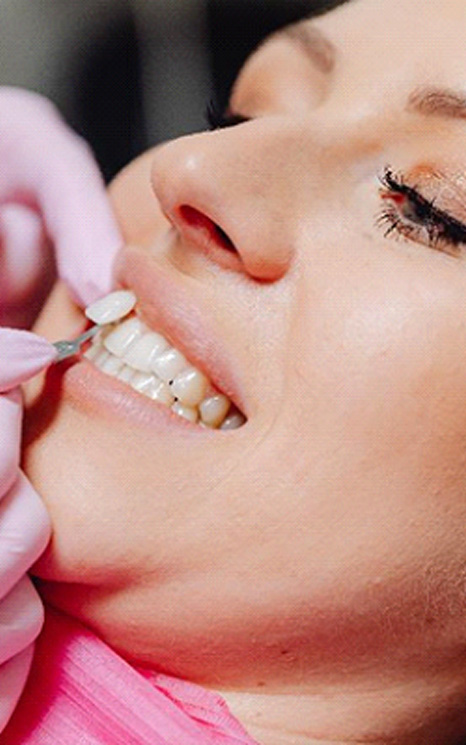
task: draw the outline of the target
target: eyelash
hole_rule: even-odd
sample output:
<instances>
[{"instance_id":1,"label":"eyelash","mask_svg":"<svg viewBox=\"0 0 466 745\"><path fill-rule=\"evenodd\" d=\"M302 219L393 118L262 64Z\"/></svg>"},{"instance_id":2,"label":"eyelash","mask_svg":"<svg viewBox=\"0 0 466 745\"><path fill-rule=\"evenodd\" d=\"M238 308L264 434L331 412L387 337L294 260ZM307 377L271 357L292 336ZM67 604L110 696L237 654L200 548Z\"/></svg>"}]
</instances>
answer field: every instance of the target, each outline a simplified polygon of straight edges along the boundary
<instances>
[{"instance_id":1,"label":"eyelash","mask_svg":"<svg viewBox=\"0 0 466 745\"><path fill-rule=\"evenodd\" d=\"M419 240L423 230L427 231L427 245L431 248L457 254L456 248L462 244L466 244L466 226L444 211L434 207L435 199L429 201L423 197L417 189L406 184L402 173L394 174L390 168L386 167L383 176L378 178L381 185L381 195L383 199L393 199L392 203L382 209L376 220L376 227L388 225L384 233L384 238L394 233L399 237L402 236L410 240ZM247 122L248 118L221 110L212 99L206 107L205 116L210 130L222 129ZM403 197L406 203L418 224L406 222L410 217L403 220L399 208L395 204L397 196L400 203Z\"/></svg>"},{"instance_id":2,"label":"eyelash","mask_svg":"<svg viewBox=\"0 0 466 745\"><path fill-rule=\"evenodd\" d=\"M383 199L393 199L392 203L384 207L376 220L376 226L389 224L383 236L388 237L394 230L399 235L412 240L420 240L422 231L427 231L427 245L437 250L443 250L454 255L458 255L457 247L462 244L466 244L466 226L444 211L434 207L435 199L429 201L422 196L417 189L406 185L404 178L401 173L395 174L387 167L383 175L379 180L381 184L381 195ZM412 222L408 222L409 216L403 219L396 201L410 210L414 218Z\"/></svg>"}]
</instances>

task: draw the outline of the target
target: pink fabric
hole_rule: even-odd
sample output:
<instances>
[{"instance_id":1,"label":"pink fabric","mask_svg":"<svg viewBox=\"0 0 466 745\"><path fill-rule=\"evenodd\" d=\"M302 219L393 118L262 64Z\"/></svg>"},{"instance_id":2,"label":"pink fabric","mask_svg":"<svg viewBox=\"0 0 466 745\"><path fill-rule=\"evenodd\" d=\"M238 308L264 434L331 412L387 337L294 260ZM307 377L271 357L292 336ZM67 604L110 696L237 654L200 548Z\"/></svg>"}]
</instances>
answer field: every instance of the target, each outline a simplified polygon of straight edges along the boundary
<instances>
[{"instance_id":1,"label":"pink fabric","mask_svg":"<svg viewBox=\"0 0 466 745\"><path fill-rule=\"evenodd\" d=\"M232 715L222 697L195 684L152 671L133 667L87 628L57 611L46 607L45 626L38 639L31 674L18 706L0 740L3 745L258 745Z\"/></svg>"}]
</instances>

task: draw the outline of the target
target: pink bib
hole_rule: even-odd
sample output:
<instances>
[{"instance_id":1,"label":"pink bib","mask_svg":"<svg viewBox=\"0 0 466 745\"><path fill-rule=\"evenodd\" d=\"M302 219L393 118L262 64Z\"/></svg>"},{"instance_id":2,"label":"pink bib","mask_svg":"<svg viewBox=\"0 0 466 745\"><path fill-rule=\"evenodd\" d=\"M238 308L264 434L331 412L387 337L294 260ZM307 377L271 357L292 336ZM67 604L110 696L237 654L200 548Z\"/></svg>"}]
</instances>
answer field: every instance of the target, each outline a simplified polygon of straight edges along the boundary
<instances>
[{"instance_id":1,"label":"pink bib","mask_svg":"<svg viewBox=\"0 0 466 745\"><path fill-rule=\"evenodd\" d=\"M221 696L189 682L145 669L133 667L88 629L70 617L47 607L44 627L37 641L32 668L25 690L7 727L0 737L1 745L259 745L233 716Z\"/></svg>"}]
</instances>

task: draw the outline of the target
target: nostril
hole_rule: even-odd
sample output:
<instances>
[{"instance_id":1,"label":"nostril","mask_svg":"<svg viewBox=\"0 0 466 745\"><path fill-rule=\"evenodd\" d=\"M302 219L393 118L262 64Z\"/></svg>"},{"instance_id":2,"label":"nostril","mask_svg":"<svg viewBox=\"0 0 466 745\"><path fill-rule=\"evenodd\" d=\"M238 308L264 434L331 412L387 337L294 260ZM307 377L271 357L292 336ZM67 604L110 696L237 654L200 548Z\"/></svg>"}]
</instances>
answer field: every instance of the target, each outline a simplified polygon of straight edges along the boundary
<instances>
[{"instance_id":1,"label":"nostril","mask_svg":"<svg viewBox=\"0 0 466 745\"><path fill-rule=\"evenodd\" d=\"M236 253L236 249L233 243L225 231L217 224L206 215L200 211L188 205L181 205L178 211L180 218L188 225L193 228L200 229L208 234L208 238L214 241L223 248Z\"/></svg>"},{"instance_id":2,"label":"nostril","mask_svg":"<svg viewBox=\"0 0 466 745\"><path fill-rule=\"evenodd\" d=\"M213 224L217 235L224 244L225 248L228 248L229 250L236 251L235 247L229 236L225 233L221 227L214 223Z\"/></svg>"}]
</instances>

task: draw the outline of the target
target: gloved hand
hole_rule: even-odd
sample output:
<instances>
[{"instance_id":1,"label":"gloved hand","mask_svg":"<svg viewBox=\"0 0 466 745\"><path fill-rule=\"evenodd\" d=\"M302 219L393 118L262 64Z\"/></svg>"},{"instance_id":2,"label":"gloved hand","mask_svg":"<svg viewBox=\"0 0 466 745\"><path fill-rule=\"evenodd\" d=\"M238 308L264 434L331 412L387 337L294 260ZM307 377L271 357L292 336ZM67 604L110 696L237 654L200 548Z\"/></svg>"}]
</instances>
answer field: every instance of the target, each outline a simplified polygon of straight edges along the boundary
<instances>
[{"instance_id":1,"label":"gloved hand","mask_svg":"<svg viewBox=\"0 0 466 745\"><path fill-rule=\"evenodd\" d=\"M41 601L26 572L44 550L50 538L50 521L44 504L19 469L22 408L21 393L17 386L34 375L50 363L56 355L54 347L48 342L29 332L0 329L0 732L4 729L16 705L25 684L32 659L35 639L39 633L43 622L43 609Z\"/></svg>"},{"instance_id":2,"label":"gloved hand","mask_svg":"<svg viewBox=\"0 0 466 745\"><path fill-rule=\"evenodd\" d=\"M14 303L27 277L40 269L40 256L45 234L53 245L59 275L67 284L74 299L81 305L87 305L111 289L111 275L113 260L122 240L106 196L103 180L87 143L69 129L54 106L45 98L35 93L15 88L0 87L0 319L6 316L8 306Z\"/></svg>"},{"instance_id":3,"label":"gloved hand","mask_svg":"<svg viewBox=\"0 0 466 745\"><path fill-rule=\"evenodd\" d=\"M103 181L88 146L67 127L52 104L39 95L12 88L0 88L0 319L7 317L8 309L18 298L28 271L33 281L40 268L40 253L46 236L54 248L59 276L64 279L78 305L87 305L111 290L112 262L122 241L106 196ZM19 469L22 408L21 394L17 386L49 364L56 355L53 345L28 332L0 328L0 732L5 728L25 684L32 659L34 642L42 626L43 610L40 599L26 572L45 549L50 536L50 523L44 504Z\"/></svg>"}]
</instances>

